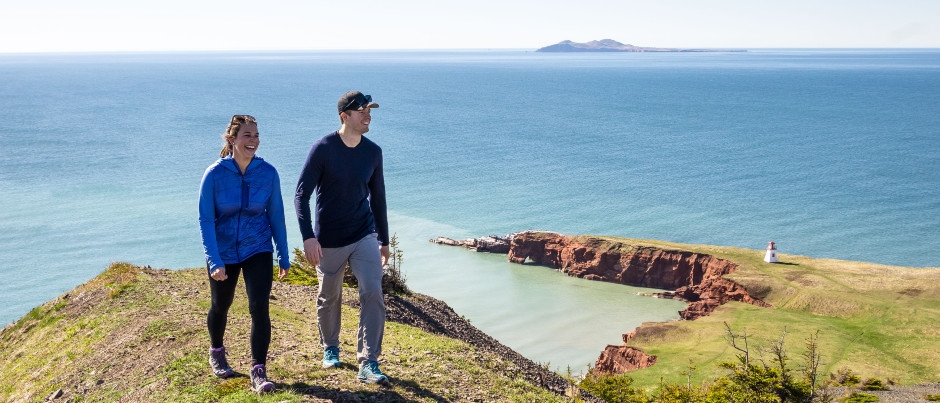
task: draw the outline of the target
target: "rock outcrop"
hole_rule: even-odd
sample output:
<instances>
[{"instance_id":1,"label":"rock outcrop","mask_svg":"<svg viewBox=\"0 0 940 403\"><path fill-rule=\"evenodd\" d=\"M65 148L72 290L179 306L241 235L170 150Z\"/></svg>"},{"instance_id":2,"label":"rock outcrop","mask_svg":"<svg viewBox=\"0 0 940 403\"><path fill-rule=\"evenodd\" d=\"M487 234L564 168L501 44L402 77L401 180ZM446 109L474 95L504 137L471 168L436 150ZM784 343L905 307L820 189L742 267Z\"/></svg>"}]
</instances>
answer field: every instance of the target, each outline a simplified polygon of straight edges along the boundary
<instances>
[{"instance_id":1,"label":"rock outcrop","mask_svg":"<svg viewBox=\"0 0 940 403\"><path fill-rule=\"evenodd\" d=\"M543 231L525 231L502 238L492 236L459 242L443 238L431 241L443 244L460 245L482 251L502 251L503 247L492 247L498 240L508 242L508 259L516 263L530 262L555 268L571 276L593 280L667 290L654 296L681 299L688 302L687 308L679 312L681 319L692 320L708 315L721 305L730 301L736 301L763 307L773 307L768 303L753 297L740 285L723 277L737 269L737 263L706 254L679 250L669 250L584 236L578 237ZM617 373L652 366L657 359L625 344L633 333L624 334L624 345L607 347L596 362L595 371Z\"/></svg>"},{"instance_id":2,"label":"rock outcrop","mask_svg":"<svg viewBox=\"0 0 940 403\"><path fill-rule=\"evenodd\" d=\"M512 234L502 237L494 235L478 238L470 238L463 241L454 240L450 238L442 237L431 239L430 242L440 244L454 246L460 246L480 252L484 252L506 254L510 253L510 242L515 234Z\"/></svg>"},{"instance_id":3,"label":"rock outcrop","mask_svg":"<svg viewBox=\"0 0 940 403\"><path fill-rule=\"evenodd\" d=\"M618 346L608 345L598 358L595 365L594 371L602 371L606 373L620 373L637 369L648 368L656 363L657 357L649 355L638 349L624 345Z\"/></svg>"}]
</instances>

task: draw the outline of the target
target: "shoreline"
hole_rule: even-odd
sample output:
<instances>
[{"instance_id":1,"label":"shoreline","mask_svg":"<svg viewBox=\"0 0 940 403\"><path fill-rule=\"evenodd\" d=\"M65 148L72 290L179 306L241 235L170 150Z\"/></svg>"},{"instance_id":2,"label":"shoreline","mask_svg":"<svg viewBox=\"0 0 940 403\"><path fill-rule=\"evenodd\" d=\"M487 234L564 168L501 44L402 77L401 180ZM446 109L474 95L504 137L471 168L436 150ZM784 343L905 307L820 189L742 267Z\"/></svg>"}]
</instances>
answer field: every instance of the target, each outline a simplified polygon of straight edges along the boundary
<instances>
[{"instance_id":1,"label":"shoreline","mask_svg":"<svg viewBox=\"0 0 940 403\"><path fill-rule=\"evenodd\" d=\"M652 298L664 298L687 302L686 309L679 312L681 319L690 321L709 315L720 306L730 301L737 301L768 308L773 306L748 294L747 290L732 281L722 278L738 269L737 264L707 255L682 251L645 248L630 252L625 256L613 249L624 248L623 243L609 248L595 248L590 239L585 244L558 232L528 230L501 236L493 235L459 241L444 237L432 238L429 242L451 246L461 246L479 252L505 254L510 262L521 264L528 262L553 268L571 276L590 280L659 289L663 292L643 294ZM623 345L608 345L597 358L593 370L603 373L614 374L652 367L658 358L628 344L640 328L636 328L622 333ZM625 266L612 263L616 261L640 262Z\"/></svg>"},{"instance_id":2,"label":"shoreline","mask_svg":"<svg viewBox=\"0 0 940 403\"><path fill-rule=\"evenodd\" d=\"M442 237L429 240L434 243L464 247L482 252L501 253L508 249L507 256L511 262L544 265L578 278L661 289L663 293L649 293L649 297L672 297L688 302L688 307L680 313L682 320L675 323L646 323L623 334L623 345L609 345L596 360L595 371L617 373L653 368L664 357L643 353L648 348L660 350L659 344L650 342L664 337L663 333L688 332L684 328L700 328L689 323L710 315L732 302L732 311L741 311L743 306L755 306L754 314L761 316L788 315L798 294L821 300L799 309L800 314L810 313L809 322L815 322L814 315L842 317L855 314L833 311L831 305L856 311L852 304L896 304L891 289L907 297L919 297L940 298L940 287L919 278L940 280L940 269L896 267L865 263L782 255L780 262L763 262L764 252L702 245L679 245L666 242L628 240L623 238L592 236L569 236L549 231L524 231L504 236L491 236L457 241ZM886 301L853 301L859 298L878 297L872 293L861 291L876 285L863 281L869 276L877 281L879 293L887 292ZM830 292L828 283L855 292ZM878 359L867 364L880 368ZM925 348L936 350L927 339ZM915 353L914 366L922 360ZM864 321L868 315L862 314L859 319ZM763 308L768 310L765 315L759 313ZM881 330L890 332L893 326ZM807 281L818 276L819 280Z\"/></svg>"}]
</instances>

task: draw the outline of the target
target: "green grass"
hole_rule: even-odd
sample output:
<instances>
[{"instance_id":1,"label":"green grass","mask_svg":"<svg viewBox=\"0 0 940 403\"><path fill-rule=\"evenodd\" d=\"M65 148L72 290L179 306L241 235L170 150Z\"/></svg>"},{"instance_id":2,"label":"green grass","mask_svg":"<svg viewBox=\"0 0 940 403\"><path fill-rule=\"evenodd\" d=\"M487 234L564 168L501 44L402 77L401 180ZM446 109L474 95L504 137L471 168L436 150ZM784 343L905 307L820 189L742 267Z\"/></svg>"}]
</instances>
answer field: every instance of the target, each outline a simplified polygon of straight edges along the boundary
<instances>
[{"instance_id":1,"label":"green grass","mask_svg":"<svg viewBox=\"0 0 940 403\"><path fill-rule=\"evenodd\" d=\"M41 401L61 387L66 393L65 398L76 402L143 401L233 402L289 402L309 400L309 395L338 393L365 401L388 398L420 402L455 400L473 396L485 401L566 401L562 398L507 374L511 363L483 353L462 342L391 322L386 325L382 370L394 378L394 385L387 389L361 384L355 379L357 370L355 360L357 310L343 307L343 328L340 335L344 368L339 371L320 369L320 351L312 293L303 294L308 301L295 301L287 295L271 301L272 342L268 360L268 374L279 386L276 393L260 396L250 392L247 374L250 360L247 330L251 327L242 283L230 312L226 341L230 362L240 376L222 381L208 371L205 314L208 307L208 284L203 268L172 271L155 271L112 266L101 275L35 310L0 333L0 364L4 369L4 381L0 389L0 401L21 402Z\"/></svg>"},{"instance_id":2,"label":"green grass","mask_svg":"<svg viewBox=\"0 0 940 403\"><path fill-rule=\"evenodd\" d=\"M940 270L933 268L908 268L779 254L780 264L763 263L763 251L704 245L685 245L666 242L605 237L583 237L596 245L627 244L633 249L638 245L708 254L737 263L740 269L726 277L742 285L752 294L771 304L775 308L761 308L741 303L727 303L709 316L693 321L645 324L638 330L638 334L629 344L659 358L652 368L629 372L636 386L653 389L663 380L670 382L685 382L681 373L692 361L697 368L694 381L712 379L724 373L715 366L720 362L733 361L736 352L726 343L724 323L728 323L736 332L746 331L756 348L768 345L786 332L786 346L795 362L799 361L805 339L818 330L823 362L822 373L834 373L841 368L848 368L866 377L897 380L902 384L937 382L940 377L940 305Z\"/></svg>"},{"instance_id":3,"label":"green grass","mask_svg":"<svg viewBox=\"0 0 940 403\"><path fill-rule=\"evenodd\" d=\"M84 297L100 311L113 313L112 298L133 287L133 271L122 267L112 268L87 284L80 286L71 292L36 308L3 333L2 351L9 362L4 365L4 379L16 379L27 385L37 385L34 391L21 384L3 381L0 395L18 398L24 391L44 397L61 387L56 380L59 369L75 366L99 344L107 342L106 337L109 333L120 328L123 322L121 315L75 315L73 309L80 304L74 300ZM96 297L84 293L85 290L104 285Z\"/></svg>"}]
</instances>

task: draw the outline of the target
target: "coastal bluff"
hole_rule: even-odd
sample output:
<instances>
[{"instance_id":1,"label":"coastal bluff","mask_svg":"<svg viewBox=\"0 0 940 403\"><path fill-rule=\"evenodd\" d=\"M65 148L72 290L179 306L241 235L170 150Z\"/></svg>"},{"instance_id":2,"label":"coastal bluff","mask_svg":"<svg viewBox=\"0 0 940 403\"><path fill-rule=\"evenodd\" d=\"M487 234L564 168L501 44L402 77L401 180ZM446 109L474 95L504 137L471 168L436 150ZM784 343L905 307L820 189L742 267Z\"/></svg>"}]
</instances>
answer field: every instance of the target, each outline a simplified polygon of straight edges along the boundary
<instances>
[{"instance_id":1,"label":"coastal bluff","mask_svg":"<svg viewBox=\"0 0 940 403\"><path fill-rule=\"evenodd\" d=\"M940 267L907 267L778 253L778 262L765 262L765 250L726 246L685 244L664 241L593 235L568 235L547 231L527 231L501 236L490 236L459 241L445 238L430 239L434 243L454 245L481 252L505 253L510 261L521 264L547 266L579 278L660 289L648 296L681 299L688 303L677 321L647 322L622 335L621 345L608 345L600 354L592 371L611 373L628 372L635 385L650 387L675 379L694 365L696 373L681 377L683 383L713 380L728 373L718 363L738 361L742 352L730 345L729 336L747 337L751 356L769 360L765 346L782 343L791 357L806 356L809 343L822 360L817 374L831 379L850 372L862 377L889 380L892 394L906 390L940 390L940 309ZM755 240L757 246L767 240Z\"/></svg>"},{"instance_id":2,"label":"coastal bluff","mask_svg":"<svg viewBox=\"0 0 940 403\"><path fill-rule=\"evenodd\" d=\"M689 302L688 307L679 313L683 319L692 320L708 315L717 307L729 301L738 301L762 307L772 307L768 303L752 297L741 285L722 277L737 270L738 266L733 262L702 253L633 245L621 242L611 243L599 238L583 237L572 237L554 233L526 231L513 236L507 258L514 263L530 262L552 267L574 277L641 287L673 290L655 295L659 297L676 298Z\"/></svg>"},{"instance_id":3,"label":"coastal bluff","mask_svg":"<svg viewBox=\"0 0 940 403\"><path fill-rule=\"evenodd\" d=\"M760 307L772 308L771 304L750 295L744 287L724 277L738 269L737 263L707 254L610 241L599 237L581 236L567 236L559 233L543 231L525 231L504 236L490 236L460 241L442 237L430 240L435 243L465 247L482 252L506 253L510 261L516 263L531 263L551 267L578 278L667 290L651 296L678 299L688 302L687 308L679 312L681 319L694 320L710 314L718 307L730 301L736 301ZM657 358L626 345L636 331L624 334L624 346L607 346L595 363L596 371L615 373L653 366Z\"/></svg>"},{"instance_id":4,"label":"coastal bluff","mask_svg":"<svg viewBox=\"0 0 940 403\"><path fill-rule=\"evenodd\" d=\"M516 263L522 263L528 260L534 263L553 267L571 276L592 280L674 291L662 293L656 296L678 298L689 302L687 308L679 313L682 319L693 320L710 314L719 306L731 301L737 301L761 307L773 307L768 303L750 296L744 287L723 277L737 270L737 264L710 255L685 251L632 245L620 242L610 243L598 238L574 237L542 232L523 232L513 237L508 255L509 260ZM641 350L627 345L636 330L623 335L624 344L619 346L608 345L595 362L595 370L607 373L617 373L649 367L656 363L656 356L648 355Z\"/></svg>"}]
</instances>

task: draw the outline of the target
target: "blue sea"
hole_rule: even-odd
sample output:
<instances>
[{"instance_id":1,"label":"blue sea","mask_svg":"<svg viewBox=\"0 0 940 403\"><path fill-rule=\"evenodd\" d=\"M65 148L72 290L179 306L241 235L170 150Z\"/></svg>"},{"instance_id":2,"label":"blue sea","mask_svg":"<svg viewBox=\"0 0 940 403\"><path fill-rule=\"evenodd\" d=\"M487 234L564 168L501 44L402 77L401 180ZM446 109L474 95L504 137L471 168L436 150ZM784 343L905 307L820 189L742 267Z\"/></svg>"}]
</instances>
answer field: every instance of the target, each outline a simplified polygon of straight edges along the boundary
<instances>
[{"instance_id":1,"label":"blue sea","mask_svg":"<svg viewBox=\"0 0 940 403\"><path fill-rule=\"evenodd\" d=\"M463 238L535 229L751 248L758 254L773 240L780 253L915 267L940 267L940 49L759 49L724 53L538 53L524 50L317 52L37 54L0 54L0 145L0 321L11 324L33 308L94 277L115 260L173 269L204 266L196 216L197 190L203 171L218 157L222 132L233 113L257 116L262 142L258 154L280 170L291 248L302 246L292 204L293 187L310 144L340 125L334 106L339 95L354 88L372 95L378 104L368 136L383 147L391 224L404 255L403 269L413 290L444 300L478 327L537 362L577 371L593 361L606 344L621 344L619 336L645 321L677 320L681 303L636 296L640 289L569 278L548 268L508 264L504 256L480 254L427 242L436 236Z\"/></svg>"}]
</instances>

